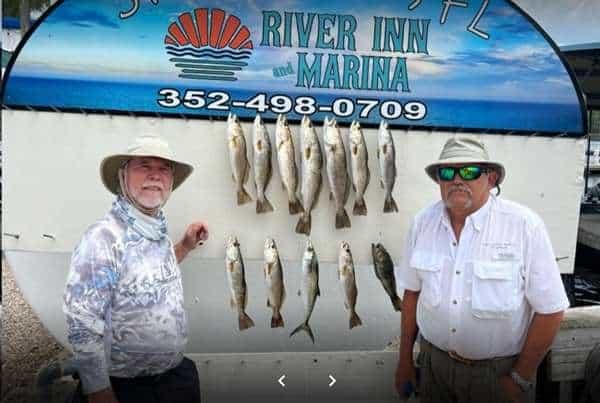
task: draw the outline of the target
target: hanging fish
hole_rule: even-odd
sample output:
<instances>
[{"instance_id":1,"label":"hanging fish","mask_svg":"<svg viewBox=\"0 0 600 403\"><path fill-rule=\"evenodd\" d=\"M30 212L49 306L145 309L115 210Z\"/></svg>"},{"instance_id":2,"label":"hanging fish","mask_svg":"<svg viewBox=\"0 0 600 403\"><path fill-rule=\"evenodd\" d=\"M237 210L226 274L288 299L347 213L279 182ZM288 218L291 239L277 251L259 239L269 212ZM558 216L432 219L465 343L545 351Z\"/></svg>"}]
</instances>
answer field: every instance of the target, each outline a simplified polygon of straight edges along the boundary
<instances>
[{"instance_id":1,"label":"hanging fish","mask_svg":"<svg viewBox=\"0 0 600 403\"><path fill-rule=\"evenodd\" d=\"M324 143L326 158L326 165L329 184L331 191L330 198L334 200L336 209L336 221L335 225L336 229L342 228L351 227L350 219L345 209L345 204L348 198L350 183L347 170L346 154L340 131L335 119L330 120L326 117L324 123Z\"/></svg>"},{"instance_id":2,"label":"hanging fish","mask_svg":"<svg viewBox=\"0 0 600 403\"><path fill-rule=\"evenodd\" d=\"M268 291L267 304L272 310L271 328L284 327L284 322L280 311L286 296L283 280L283 270L277 248L274 240L267 237L264 247L264 273L266 286Z\"/></svg>"},{"instance_id":3,"label":"hanging fish","mask_svg":"<svg viewBox=\"0 0 600 403\"><path fill-rule=\"evenodd\" d=\"M265 192L272 176L271 153L272 153L271 144L268 132L264 124L259 115L257 115L254 121L253 130L254 171L254 177L257 191L256 210L257 214L269 212L273 212L273 207L267 198Z\"/></svg>"},{"instance_id":4,"label":"hanging fish","mask_svg":"<svg viewBox=\"0 0 600 403\"><path fill-rule=\"evenodd\" d=\"M318 260L312 244L310 240L308 240L302 261L302 289L301 293L303 300L305 311L305 316L303 321L297 328L293 330L289 337L291 337L301 330L306 331L314 345L314 335L310 327L309 322L311 316L318 296L320 295L319 284L319 269Z\"/></svg>"},{"instance_id":5,"label":"hanging fish","mask_svg":"<svg viewBox=\"0 0 600 403\"><path fill-rule=\"evenodd\" d=\"M379 127L378 138L378 150L377 154L379 163L380 173L380 180L381 186L385 191L384 213L393 212L399 212L395 201L393 198L392 193L396 177L395 154L395 148L392 136L387 123L383 120L382 120Z\"/></svg>"},{"instance_id":6,"label":"hanging fish","mask_svg":"<svg viewBox=\"0 0 600 403\"><path fill-rule=\"evenodd\" d=\"M394 307L395 311L401 311L402 302L401 298L397 295L393 261L392 260L389 254L381 243L371 244L374 269L376 275L389 297Z\"/></svg>"},{"instance_id":7,"label":"hanging fish","mask_svg":"<svg viewBox=\"0 0 600 403\"><path fill-rule=\"evenodd\" d=\"M321 190L323 157L320 145L316 131L309 118L305 115L302 119L301 126L302 174L301 193L304 211L300 217L296 227L296 232L309 235L311 231L311 212L314 208L318 199Z\"/></svg>"},{"instance_id":8,"label":"hanging fish","mask_svg":"<svg viewBox=\"0 0 600 403\"><path fill-rule=\"evenodd\" d=\"M338 264L338 277L344 296L344 304L346 309L350 312L349 329L362 325L362 322L355 309L358 294L355 277L354 265L351 251L348 242L342 241L340 245Z\"/></svg>"},{"instance_id":9,"label":"hanging fish","mask_svg":"<svg viewBox=\"0 0 600 403\"><path fill-rule=\"evenodd\" d=\"M286 118L284 115L279 115L277 119L276 128L276 141L279 170L283 186L288 195L289 211L291 215L297 214L303 211L302 206L296 195L298 182L298 174L295 159L295 151L292 133Z\"/></svg>"},{"instance_id":10,"label":"hanging fish","mask_svg":"<svg viewBox=\"0 0 600 403\"><path fill-rule=\"evenodd\" d=\"M368 166L368 151L359 121L353 121L351 125L349 137L350 141L350 147L352 182L355 193L355 202L353 210L353 215L367 215L367 207L364 198L364 194L369 183L370 179L370 172Z\"/></svg>"},{"instance_id":11,"label":"hanging fish","mask_svg":"<svg viewBox=\"0 0 600 403\"><path fill-rule=\"evenodd\" d=\"M240 205L253 201L251 197L247 192L244 186L248 179L250 169L250 165L247 158L246 149L246 142L242 128L236 115L229 113L227 123L228 145L231 169L232 169L232 176L237 188L237 204Z\"/></svg>"},{"instance_id":12,"label":"hanging fish","mask_svg":"<svg viewBox=\"0 0 600 403\"><path fill-rule=\"evenodd\" d=\"M239 329L241 331L254 326L253 320L246 314L245 310L247 306L248 296L246 283L244 266L239 243L236 237L230 236L227 241L226 248L226 256L225 260L227 276L229 284L231 296L230 303L231 307L237 309Z\"/></svg>"}]
</instances>

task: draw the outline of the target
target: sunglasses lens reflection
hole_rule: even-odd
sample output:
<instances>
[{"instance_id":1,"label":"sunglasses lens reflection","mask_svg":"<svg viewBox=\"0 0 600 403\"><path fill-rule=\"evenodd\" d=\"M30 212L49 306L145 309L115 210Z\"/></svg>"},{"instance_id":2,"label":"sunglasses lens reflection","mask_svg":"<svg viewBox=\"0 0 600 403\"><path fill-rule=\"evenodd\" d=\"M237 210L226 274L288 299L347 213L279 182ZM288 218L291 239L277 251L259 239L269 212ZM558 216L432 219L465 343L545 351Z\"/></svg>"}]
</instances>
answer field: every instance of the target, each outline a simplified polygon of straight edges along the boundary
<instances>
[{"instance_id":1,"label":"sunglasses lens reflection","mask_svg":"<svg viewBox=\"0 0 600 403\"><path fill-rule=\"evenodd\" d=\"M438 176L440 180L445 181L452 181L454 178L457 172L462 179L467 181L474 180L479 178L483 172L482 166L472 165L467 166L459 167L442 167L438 168Z\"/></svg>"}]
</instances>

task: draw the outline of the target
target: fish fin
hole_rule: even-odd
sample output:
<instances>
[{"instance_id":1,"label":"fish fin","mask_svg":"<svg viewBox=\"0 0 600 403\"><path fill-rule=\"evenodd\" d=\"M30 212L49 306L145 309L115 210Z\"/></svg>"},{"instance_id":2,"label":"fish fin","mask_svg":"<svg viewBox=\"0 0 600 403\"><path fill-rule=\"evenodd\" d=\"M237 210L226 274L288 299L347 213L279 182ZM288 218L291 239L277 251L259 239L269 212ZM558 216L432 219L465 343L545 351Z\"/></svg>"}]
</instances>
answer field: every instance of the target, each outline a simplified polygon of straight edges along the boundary
<instances>
[{"instance_id":1,"label":"fish fin","mask_svg":"<svg viewBox=\"0 0 600 403\"><path fill-rule=\"evenodd\" d=\"M257 140L256 145L256 149L257 147L258 151L262 151L263 147L263 146L262 142L263 143L261 139Z\"/></svg>"},{"instance_id":2,"label":"fish fin","mask_svg":"<svg viewBox=\"0 0 600 403\"><path fill-rule=\"evenodd\" d=\"M340 211L336 212L336 220L335 225L336 229L345 228L350 228L351 224L350 219L345 209L343 207Z\"/></svg>"},{"instance_id":3,"label":"fish fin","mask_svg":"<svg viewBox=\"0 0 600 403\"><path fill-rule=\"evenodd\" d=\"M311 216L310 212L311 211L302 213L297 223L295 231L296 233L310 235L311 229Z\"/></svg>"},{"instance_id":4,"label":"fish fin","mask_svg":"<svg viewBox=\"0 0 600 403\"><path fill-rule=\"evenodd\" d=\"M284 322L282 316L280 312L274 312L271 319L271 328L285 327L284 326Z\"/></svg>"},{"instance_id":5,"label":"fish fin","mask_svg":"<svg viewBox=\"0 0 600 403\"><path fill-rule=\"evenodd\" d=\"M395 212L398 212L398 209L396 203L391 194L389 194L389 195L385 200L383 213Z\"/></svg>"},{"instance_id":6,"label":"fish fin","mask_svg":"<svg viewBox=\"0 0 600 403\"><path fill-rule=\"evenodd\" d=\"M367 215L367 209L364 197L359 199L355 200L354 208L353 209L353 215L359 215L363 216Z\"/></svg>"},{"instance_id":7,"label":"fish fin","mask_svg":"<svg viewBox=\"0 0 600 403\"><path fill-rule=\"evenodd\" d=\"M314 345L314 336L312 330L307 322L306 322L304 323L303 323L295 329L294 329L290 335L290 337L302 330L307 332L310 338Z\"/></svg>"},{"instance_id":8,"label":"fish fin","mask_svg":"<svg viewBox=\"0 0 600 403\"><path fill-rule=\"evenodd\" d=\"M244 311L245 310L247 306L248 302L248 295L247 288L244 294L243 307Z\"/></svg>"},{"instance_id":9,"label":"fish fin","mask_svg":"<svg viewBox=\"0 0 600 403\"><path fill-rule=\"evenodd\" d=\"M385 189L385 185L384 184L383 179L380 179L380 187L383 189Z\"/></svg>"},{"instance_id":10,"label":"fish fin","mask_svg":"<svg viewBox=\"0 0 600 403\"><path fill-rule=\"evenodd\" d=\"M353 310L349 321L349 329L351 329L357 326L361 326L362 324L362 322L360 318L356 312L354 311Z\"/></svg>"},{"instance_id":11,"label":"fish fin","mask_svg":"<svg viewBox=\"0 0 600 403\"><path fill-rule=\"evenodd\" d=\"M255 326L255 325L253 321L246 313L242 311L239 315L238 318L239 330L242 331Z\"/></svg>"},{"instance_id":12,"label":"fish fin","mask_svg":"<svg viewBox=\"0 0 600 403\"><path fill-rule=\"evenodd\" d=\"M357 155L358 151L358 147L357 145L353 145L351 149L352 155Z\"/></svg>"},{"instance_id":13,"label":"fish fin","mask_svg":"<svg viewBox=\"0 0 600 403\"><path fill-rule=\"evenodd\" d=\"M274 211L273 207L270 202L265 195L264 197L263 195L263 200L261 200L257 198L256 205L256 213L259 214L263 213L272 212Z\"/></svg>"},{"instance_id":14,"label":"fish fin","mask_svg":"<svg viewBox=\"0 0 600 403\"><path fill-rule=\"evenodd\" d=\"M317 284L316 295L317 296L321 296L320 289L320 288Z\"/></svg>"},{"instance_id":15,"label":"fish fin","mask_svg":"<svg viewBox=\"0 0 600 403\"><path fill-rule=\"evenodd\" d=\"M396 295L390 297L392 301L395 311L401 311L402 309L402 299Z\"/></svg>"},{"instance_id":16,"label":"fish fin","mask_svg":"<svg viewBox=\"0 0 600 403\"><path fill-rule=\"evenodd\" d=\"M295 196L294 199L289 201L288 205L289 209L289 213L290 215L294 215L303 212L304 210L301 204L298 199Z\"/></svg>"},{"instance_id":17,"label":"fish fin","mask_svg":"<svg viewBox=\"0 0 600 403\"><path fill-rule=\"evenodd\" d=\"M233 272L234 270L234 262L232 261L228 263L228 267L227 268L229 272Z\"/></svg>"},{"instance_id":18,"label":"fish fin","mask_svg":"<svg viewBox=\"0 0 600 403\"><path fill-rule=\"evenodd\" d=\"M252 201L251 197L243 187L242 188L242 189L237 191L237 203L238 205L242 205Z\"/></svg>"},{"instance_id":19,"label":"fish fin","mask_svg":"<svg viewBox=\"0 0 600 403\"><path fill-rule=\"evenodd\" d=\"M274 264L270 263L267 263L265 266L265 275L269 275L271 274L272 266Z\"/></svg>"},{"instance_id":20,"label":"fish fin","mask_svg":"<svg viewBox=\"0 0 600 403\"><path fill-rule=\"evenodd\" d=\"M311 147L306 147L304 151L305 151L304 154L305 160L309 160L311 156Z\"/></svg>"},{"instance_id":21,"label":"fish fin","mask_svg":"<svg viewBox=\"0 0 600 403\"><path fill-rule=\"evenodd\" d=\"M356 187L354 183L352 183L352 188L355 193L356 191Z\"/></svg>"}]
</instances>

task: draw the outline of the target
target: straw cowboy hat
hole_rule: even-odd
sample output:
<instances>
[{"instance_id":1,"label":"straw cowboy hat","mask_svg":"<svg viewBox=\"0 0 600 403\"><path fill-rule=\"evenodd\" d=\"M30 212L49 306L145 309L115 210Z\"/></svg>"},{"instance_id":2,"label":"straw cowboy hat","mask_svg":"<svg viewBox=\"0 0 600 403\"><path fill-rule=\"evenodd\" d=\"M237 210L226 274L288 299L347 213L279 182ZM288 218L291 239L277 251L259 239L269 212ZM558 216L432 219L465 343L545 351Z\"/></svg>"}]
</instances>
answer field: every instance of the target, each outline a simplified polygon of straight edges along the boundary
<instances>
[{"instance_id":1,"label":"straw cowboy hat","mask_svg":"<svg viewBox=\"0 0 600 403\"><path fill-rule=\"evenodd\" d=\"M180 186L193 171L193 166L185 162L175 159L174 155L167 142L157 136L147 135L143 135L135 139L128 147L125 153L110 155L103 159L100 165L100 172L102 181L105 186L112 194L120 194L120 186L118 176L118 170L127 161L134 157L151 157L160 158L172 162L174 167L173 186L173 190Z\"/></svg>"},{"instance_id":2,"label":"straw cowboy hat","mask_svg":"<svg viewBox=\"0 0 600 403\"><path fill-rule=\"evenodd\" d=\"M505 168L501 163L490 159L484 144L475 138L462 136L457 136L450 139L446 142L438 159L424 168L429 177L436 182L438 181L437 174L437 168L442 165L457 164L481 164L492 167L498 174L498 179L496 185L501 184L505 177Z\"/></svg>"}]
</instances>

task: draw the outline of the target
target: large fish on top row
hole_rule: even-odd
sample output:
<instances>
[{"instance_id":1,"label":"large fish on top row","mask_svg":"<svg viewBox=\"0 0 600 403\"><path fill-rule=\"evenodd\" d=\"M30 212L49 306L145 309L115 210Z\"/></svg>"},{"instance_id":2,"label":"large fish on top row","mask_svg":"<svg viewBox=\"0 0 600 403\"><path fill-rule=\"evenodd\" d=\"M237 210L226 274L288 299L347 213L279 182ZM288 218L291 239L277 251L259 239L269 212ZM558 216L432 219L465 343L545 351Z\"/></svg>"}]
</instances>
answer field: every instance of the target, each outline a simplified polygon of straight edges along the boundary
<instances>
[{"instance_id":1,"label":"large fish on top row","mask_svg":"<svg viewBox=\"0 0 600 403\"><path fill-rule=\"evenodd\" d=\"M311 231L311 211L314 209L320 194L322 183L322 173L323 157L317 133L309 118L304 116L301 123L301 148L302 174L301 193L304 212L301 215L296 227L296 232L309 235Z\"/></svg>"},{"instance_id":2,"label":"large fish on top row","mask_svg":"<svg viewBox=\"0 0 600 403\"><path fill-rule=\"evenodd\" d=\"M250 165L247 158L246 147L246 143L243 131L237 116L229 113L227 123L228 145L229 155L232 172L232 178L236 185L237 197L237 204L240 205L253 201L251 197L247 192L244 186L247 182L250 171Z\"/></svg>"},{"instance_id":3,"label":"large fish on top row","mask_svg":"<svg viewBox=\"0 0 600 403\"><path fill-rule=\"evenodd\" d=\"M335 119L330 120L326 117L324 123L324 145L326 157L326 168L330 189L330 199L334 199L336 212L335 225L336 229L351 227L350 219L345 209L345 205L349 196L350 182L347 166L346 153L339 127Z\"/></svg>"}]
</instances>

